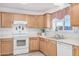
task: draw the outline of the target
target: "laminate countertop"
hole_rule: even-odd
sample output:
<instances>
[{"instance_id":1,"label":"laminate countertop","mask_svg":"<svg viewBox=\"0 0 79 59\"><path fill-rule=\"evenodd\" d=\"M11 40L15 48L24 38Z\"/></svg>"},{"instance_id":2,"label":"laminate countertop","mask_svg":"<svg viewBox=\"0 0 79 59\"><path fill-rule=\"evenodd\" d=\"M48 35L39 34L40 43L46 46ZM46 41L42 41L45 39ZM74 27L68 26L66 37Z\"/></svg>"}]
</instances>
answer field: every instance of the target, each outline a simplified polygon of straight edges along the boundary
<instances>
[{"instance_id":1,"label":"laminate countertop","mask_svg":"<svg viewBox=\"0 0 79 59\"><path fill-rule=\"evenodd\" d=\"M45 36L36 35L34 36L27 36L30 37L39 37L44 38L51 41L51 42L54 41L60 42L63 43L72 45L79 46L79 39L71 39L67 38L63 39L57 39L53 37L49 37ZM0 39L5 38L13 38L13 35L8 35L4 36L0 36Z\"/></svg>"},{"instance_id":2,"label":"laminate countertop","mask_svg":"<svg viewBox=\"0 0 79 59\"><path fill-rule=\"evenodd\" d=\"M40 36L40 37L45 38L52 41L55 41L67 44L72 45L79 46L79 39L71 39L67 38L63 39L57 39L53 37Z\"/></svg>"}]
</instances>

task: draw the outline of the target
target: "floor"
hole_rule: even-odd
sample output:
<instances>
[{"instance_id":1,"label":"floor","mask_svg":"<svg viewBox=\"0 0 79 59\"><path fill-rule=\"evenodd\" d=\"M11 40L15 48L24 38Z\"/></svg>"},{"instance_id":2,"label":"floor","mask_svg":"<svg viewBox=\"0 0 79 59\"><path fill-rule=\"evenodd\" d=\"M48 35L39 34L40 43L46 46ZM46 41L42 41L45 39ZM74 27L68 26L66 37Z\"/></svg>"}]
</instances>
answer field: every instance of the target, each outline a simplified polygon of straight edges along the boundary
<instances>
[{"instance_id":1,"label":"floor","mask_svg":"<svg viewBox=\"0 0 79 59\"><path fill-rule=\"evenodd\" d=\"M39 52L33 52L31 53L25 54L15 55L18 56L45 56L43 53Z\"/></svg>"}]
</instances>

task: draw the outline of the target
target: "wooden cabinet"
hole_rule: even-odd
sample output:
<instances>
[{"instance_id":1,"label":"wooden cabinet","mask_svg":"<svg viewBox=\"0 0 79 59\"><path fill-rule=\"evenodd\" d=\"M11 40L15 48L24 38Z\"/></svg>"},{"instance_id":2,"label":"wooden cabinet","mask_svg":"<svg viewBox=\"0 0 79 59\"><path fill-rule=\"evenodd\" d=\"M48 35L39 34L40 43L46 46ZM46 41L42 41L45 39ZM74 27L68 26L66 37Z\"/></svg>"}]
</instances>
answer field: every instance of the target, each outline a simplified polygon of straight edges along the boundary
<instances>
[{"instance_id":1,"label":"wooden cabinet","mask_svg":"<svg viewBox=\"0 0 79 59\"><path fill-rule=\"evenodd\" d=\"M4 38L6 39L2 39L1 44L1 55L12 55L13 53L13 47L12 38Z\"/></svg>"},{"instance_id":2,"label":"wooden cabinet","mask_svg":"<svg viewBox=\"0 0 79 59\"><path fill-rule=\"evenodd\" d=\"M28 20L28 27L33 28L37 28L37 17L33 15L28 16L31 18Z\"/></svg>"},{"instance_id":3,"label":"wooden cabinet","mask_svg":"<svg viewBox=\"0 0 79 59\"><path fill-rule=\"evenodd\" d=\"M40 38L40 46L39 44L40 48L40 51L43 52L44 50L44 46L45 48L44 43L44 39L42 38Z\"/></svg>"},{"instance_id":4,"label":"wooden cabinet","mask_svg":"<svg viewBox=\"0 0 79 59\"><path fill-rule=\"evenodd\" d=\"M1 27L1 20L2 22L1 17L1 11L0 14L0 29Z\"/></svg>"},{"instance_id":5,"label":"wooden cabinet","mask_svg":"<svg viewBox=\"0 0 79 59\"><path fill-rule=\"evenodd\" d=\"M50 56L57 56L57 45L56 41L52 41L48 40L47 43L47 55Z\"/></svg>"},{"instance_id":6,"label":"wooden cabinet","mask_svg":"<svg viewBox=\"0 0 79 59\"><path fill-rule=\"evenodd\" d=\"M2 13L2 24L1 22L2 26L0 27L4 28L8 28L12 27L13 15L14 14L8 13Z\"/></svg>"},{"instance_id":7,"label":"wooden cabinet","mask_svg":"<svg viewBox=\"0 0 79 59\"><path fill-rule=\"evenodd\" d=\"M73 55L74 56L79 56L79 46L73 46L73 51L72 49Z\"/></svg>"},{"instance_id":8,"label":"wooden cabinet","mask_svg":"<svg viewBox=\"0 0 79 59\"><path fill-rule=\"evenodd\" d=\"M47 55L47 43L45 38L40 38L40 51L46 55Z\"/></svg>"},{"instance_id":9,"label":"wooden cabinet","mask_svg":"<svg viewBox=\"0 0 79 59\"><path fill-rule=\"evenodd\" d=\"M42 15L29 15L28 26L28 27L33 28L43 28L44 26L44 20Z\"/></svg>"},{"instance_id":10,"label":"wooden cabinet","mask_svg":"<svg viewBox=\"0 0 79 59\"><path fill-rule=\"evenodd\" d=\"M26 21L26 15L22 14L14 14L13 16L14 20L18 20L19 22L19 20Z\"/></svg>"},{"instance_id":11,"label":"wooden cabinet","mask_svg":"<svg viewBox=\"0 0 79 59\"><path fill-rule=\"evenodd\" d=\"M39 49L39 37L30 37L29 40L29 50L30 52L34 51L38 51Z\"/></svg>"},{"instance_id":12,"label":"wooden cabinet","mask_svg":"<svg viewBox=\"0 0 79 59\"><path fill-rule=\"evenodd\" d=\"M0 57L1 55L1 39L0 41Z\"/></svg>"},{"instance_id":13,"label":"wooden cabinet","mask_svg":"<svg viewBox=\"0 0 79 59\"><path fill-rule=\"evenodd\" d=\"M37 24L38 28L45 28L44 23L44 19L43 15L39 15L38 17L37 15Z\"/></svg>"},{"instance_id":14,"label":"wooden cabinet","mask_svg":"<svg viewBox=\"0 0 79 59\"><path fill-rule=\"evenodd\" d=\"M44 38L40 38L40 51L44 53L45 55L50 56L56 56L57 54L57 49L56 42L54 41L51 42L50 40Z\"/></svg>"},{"instance_id":15,"label":"wooden cabinet","mask_svg":"<svg viewBox=\"0 0 79 59\"><path fill-rule=\"evenodd\" d=\"M51 26L51 14L45 14L44 17L44 27L46 28L50 28Z\"/></svg>"},{"instance_id":16,"label":"wooden cabinet","mask_svg":"<svg viewBox=\"0 0 79 59\"><path fill-rule=\"evenodd\" d=\"M79 4L72 4L71 7L71 25L74 26L79 26Z\"/></svg>"}]
</instances>

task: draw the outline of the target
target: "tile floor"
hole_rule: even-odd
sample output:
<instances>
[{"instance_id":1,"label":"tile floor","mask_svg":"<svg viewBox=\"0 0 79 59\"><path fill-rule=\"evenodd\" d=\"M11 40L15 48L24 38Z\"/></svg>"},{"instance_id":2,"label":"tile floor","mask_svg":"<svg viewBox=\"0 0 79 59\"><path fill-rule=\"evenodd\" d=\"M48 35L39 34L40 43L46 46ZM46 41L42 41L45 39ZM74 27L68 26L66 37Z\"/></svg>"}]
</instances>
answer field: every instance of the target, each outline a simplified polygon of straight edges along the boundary
<instances>
[{"instance_id":1,"label":"tile floor","mask_svg":"<svg viewBox=\"0 0 79 59\"><path fill-rule=\"evenodd\" d=\"M45 56L43 53L39 52L33 52L31 53L25 54L15 55L18 56Z\"/></svg>"}]
</instances>

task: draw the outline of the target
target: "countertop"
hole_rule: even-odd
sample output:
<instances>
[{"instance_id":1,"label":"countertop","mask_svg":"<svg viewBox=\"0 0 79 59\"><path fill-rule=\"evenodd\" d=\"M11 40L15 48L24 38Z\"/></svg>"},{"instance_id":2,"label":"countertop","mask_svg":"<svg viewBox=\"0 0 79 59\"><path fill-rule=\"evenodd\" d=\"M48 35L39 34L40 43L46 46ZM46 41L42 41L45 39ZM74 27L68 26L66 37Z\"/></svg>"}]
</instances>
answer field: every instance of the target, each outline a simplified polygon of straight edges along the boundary
<instances>
[{"instance_id":1,"label":"countertop","mask_svg":"<svg viewBox=\"0 0 79 59\"><path fill-rule=\"evenodd\" d=\"M62 39L58 39L49 37L41 36L39 36L45 38L52 41L55 41L67 44L72 45L79 46L79 39L68 39L70 38Z\"/></svg>"},{"instance_id":2,"label":"countertop","mask_svg":"<svg viewBox=\"0 0 79 59\"><path fill-rule=\"evenodd\" d=\"M79 39L71 39L67 38L63 39L57 39L52 37L42 36L36 35L34 36L27 36L30 37L40 37L45 38L52 41L55 41L63 43L72 45L79 46ZM13 35L7 35L3 36L0 36L0 39L5 38L13 38Z\"/></svg>"}]
</instances>

